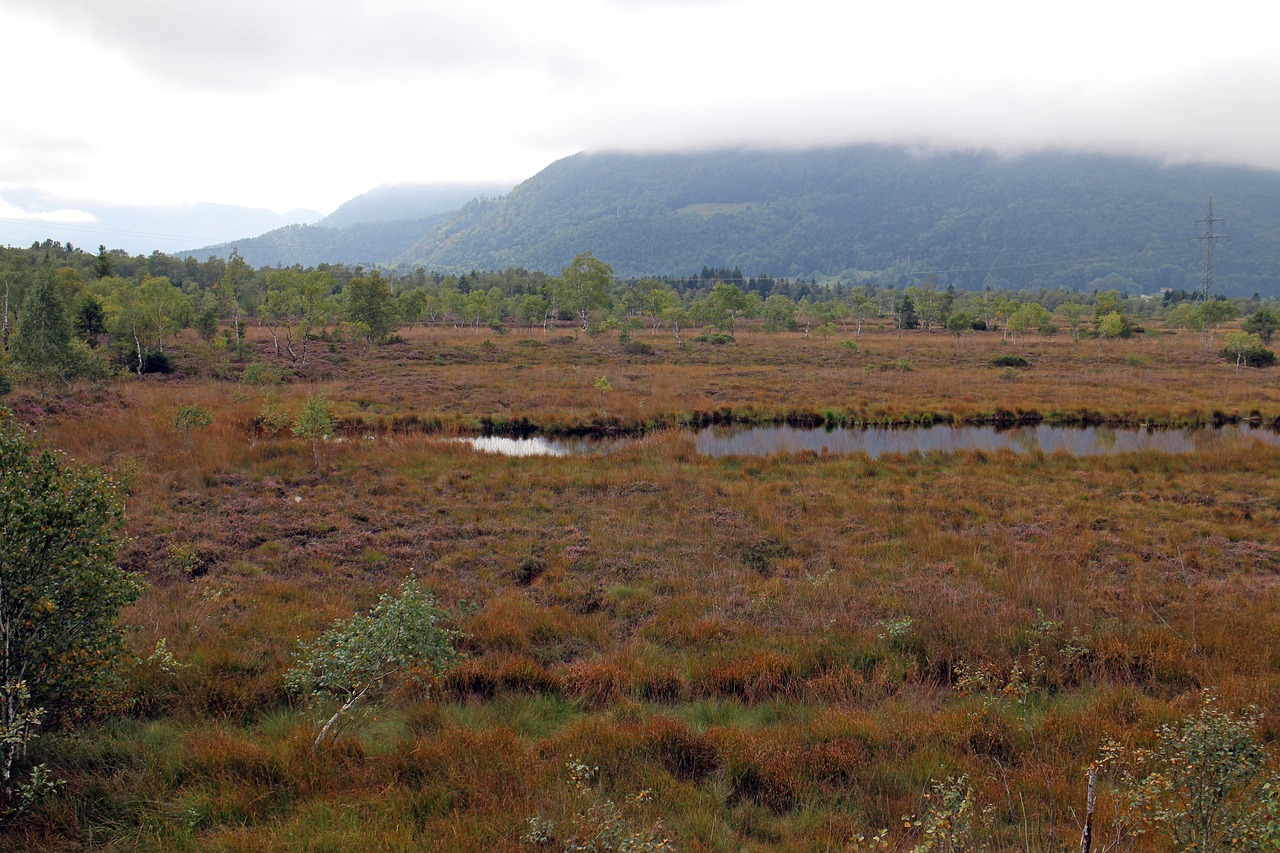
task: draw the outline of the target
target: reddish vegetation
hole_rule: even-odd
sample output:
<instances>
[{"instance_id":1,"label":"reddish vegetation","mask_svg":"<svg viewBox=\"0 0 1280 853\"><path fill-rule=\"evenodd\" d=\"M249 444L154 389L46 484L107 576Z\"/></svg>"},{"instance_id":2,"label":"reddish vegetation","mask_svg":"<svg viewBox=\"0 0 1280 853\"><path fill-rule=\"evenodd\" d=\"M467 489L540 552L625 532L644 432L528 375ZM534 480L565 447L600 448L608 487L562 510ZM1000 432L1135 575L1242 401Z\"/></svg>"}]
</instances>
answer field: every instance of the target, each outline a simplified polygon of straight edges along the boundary
<instances>
[{"instance_id":1,"label":"reddish vegetation","mask_svg":"<svg viewBox=\"0 0 1280 853\"><path fill-rule=\"evenodd\" d=\"M110 844L113 849L518 849L529 816L573 819L562 770L570 755L599 768L598 784L638 828L660 821L683 850L832 849L919 810L928 781L966 772L994 811L1001 843L1047 850L1078 839L1083 772L1105 739L1149 743L1155 725L1193 710L1203 687L1215 687L1224 706L1261 705L1266 739L1280 736L1280 630L1276 571L1280 561L1280 450L1246 442L1186 456L944 455L703 459L679 433L654 433L605 458L505 458L438 441L436 434L527 422L552 430L641 427L713 416L741 419L833 417L847 421L978 420L1010 415L1168 423L1238 416L1280 417L1280 391L1273 373L1214 364L1191 334L1110 342L868 332L853 353L836 338L749 334L724 347L656 338L654 356L625 356L613 340L417 331L406 342L365 352L351 344L321 345L311 372L276 390L281 406L295 412L306 395L325 392L347 426L314 463L308 445L262 429L263 391L217 380L134 381L48 400L17 394L15 405L53 447L113 470L127 484L131 541L123 555L153 586L128 616L138 653L131 713L81 740L51 743L49 761L68 782L60 794L10 829L7 843L34 850ZM281 679L295 641L370 603L413 570L451 610L467 657L428 691L411 685L323 753L307 752L313 721L287 697ZM1005 686L1017 668L1028 681L1026 703L971 688L975 670ZM193 403L215 414L213 426L186 436L171 427L173 410ZM168 672L144 661L160 637L183 667ZM1031 369L1004 372L989 361L1002 352L1027 356ZM1098 820L1116 806L1103 779ZM647 787L653 798L635 805L627 797Z\"/></svg>"}]
</instances>

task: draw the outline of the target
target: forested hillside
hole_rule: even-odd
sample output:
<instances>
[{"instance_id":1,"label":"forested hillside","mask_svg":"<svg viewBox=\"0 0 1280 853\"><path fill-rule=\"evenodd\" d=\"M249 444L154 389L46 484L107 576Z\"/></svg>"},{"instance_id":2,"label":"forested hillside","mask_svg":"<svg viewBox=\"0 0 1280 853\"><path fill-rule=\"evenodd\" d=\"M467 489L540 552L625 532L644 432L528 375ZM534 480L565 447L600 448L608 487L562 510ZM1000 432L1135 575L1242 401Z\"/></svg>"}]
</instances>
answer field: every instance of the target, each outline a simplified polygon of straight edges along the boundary
<instances>
[{"instance_id":1,"label":"forested hillside","mask_svg":"<svg viewBox=\"0 0 1280 853\"><path fill-rule=\"evenodd\" d=\"M452 211L479 197L495 197L510 191L511 184L489 183L427 184L408 183L379 186L344 203L316 224L337 229L361 223L419 219Z\"/></svg>"},{"instance_id":2,"label":"forested hillside","mask_svg":"<svg viewBox=\"0 0 1280 853\"><path fill-rule=\"evenodd\" d=\"M255 266L278 266L333 264L370 265L385 264L402 253L425 232L444 220L445 214L437 214L426 218L370 222L362 222L338 228L318 225L289 225L258 236L205 247L183 254L203 260L209 257L226 257L234 248L249 263Z\"/></svg>"},{"instance_id":3,"label":"forested hillside","mask_svg":"<svg viewBox=\"0 0 1280 853\"><path fill-rule=\"evenodd\" d=\"M961 288L1048 287L1077 289L1115 272L1143 291L1196 286L1201 274L1200 245L1194 241L1211 195L1231 240L1218 246L1215 270L1218 291L1237 294L1273 291L1280 244L1280 175L1237 168L1183 165L1164 166L1145 160L1046 152L1011 159L984 153L919 153L887 147L857 146L802 152L727 151L693 154L578 154L555 163L502 198L472 202L433 227L400 261L443 269L523 267L555 271L585 248L609 262L621 275L674 274L708 265L783 276L831 275L854 281L876 272L879 283L898 283L930 273Z\"/></svg>"},{"instance_id":4,"label":"forested hillside","mask_svg":"<svg viewBox=\"0 0 1280 853\"><path fill-rule=\"evenodd\" d=\"M450 212L477 198L495 196L510 189L509 185L490 183L453 184L397 184L380 186L349 200L314 225L295 224L275 229L256 237L247 237L191 250L182 254L204 259L210 256L226 257L234 247L246 261L256 266L339 264L385 265L401 255Z\"/></svg>"}]
</instances>

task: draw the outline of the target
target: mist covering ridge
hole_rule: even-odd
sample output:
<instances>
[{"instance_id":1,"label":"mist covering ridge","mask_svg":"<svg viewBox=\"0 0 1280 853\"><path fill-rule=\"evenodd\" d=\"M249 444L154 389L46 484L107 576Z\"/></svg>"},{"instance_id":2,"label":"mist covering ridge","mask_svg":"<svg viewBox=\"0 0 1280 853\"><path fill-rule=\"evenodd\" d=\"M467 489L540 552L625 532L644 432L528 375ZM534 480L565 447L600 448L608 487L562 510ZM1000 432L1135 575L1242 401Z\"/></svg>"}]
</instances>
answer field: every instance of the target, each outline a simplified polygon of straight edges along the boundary
<instances>
[{"instance_id":1,"label":"mist covering ridge","mask_svg":"<svg viewBox=\"0 0 1280 853\"><path fill-rule=\"evenodd\" d=\"M1232 239L1214 259L1220 293L1276 290L1275 259L1280 256L1280 173L1239 167L1163 163L1149 159L1052 150L1012 155L983 151L858 145L799 151L741 148L681 153L584 153L560 159L501 198L474 202L447 216L400 258L400 263L455 270L523 267L557 273L578 252L590 250L622 275L684 275L706 266L782 276L835 276L853 279L877 271L881 280L912 279L931 274L958 287L1081 287L1115 272L1143 292L1186 285L1200 274L1199 248L1190 242L1211 195Z\"/></svg>"}]
</instances>

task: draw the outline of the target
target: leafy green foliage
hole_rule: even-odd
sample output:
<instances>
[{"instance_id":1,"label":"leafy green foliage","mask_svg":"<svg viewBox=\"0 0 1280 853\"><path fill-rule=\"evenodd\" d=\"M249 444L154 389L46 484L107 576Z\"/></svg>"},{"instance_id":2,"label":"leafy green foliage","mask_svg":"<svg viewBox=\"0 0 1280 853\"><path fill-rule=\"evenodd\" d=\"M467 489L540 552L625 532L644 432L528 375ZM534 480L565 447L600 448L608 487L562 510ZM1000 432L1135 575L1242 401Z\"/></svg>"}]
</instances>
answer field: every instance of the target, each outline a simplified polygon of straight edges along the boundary
<instances>
[{"instance_id":1,"label":"leafy green foliage","mask_svg":"<svg viewBox=\"0 0 1280 853\"><path fill-rule=\"evenodd\" d=\"M1238 367L1244 365L1255 367L1262 367L1274 365L1276 358L1275 353L1264 345L1259 335L1243 331L1230 332L1226 337L1225 346L1221 352L1221 357L1235 363Z\"/></svg>"},{"instance_id":2,"label":"leafy green foliage","mask_svg":"<svg viewBox=\"0 0 1280 853\"><path fill-rule=\"evenodd\" d=\"M569 824L562 830L555 821L537 815L529 819L526 831L520 840L541 849L559 850L565 853L603 853L608 850L623 853L668 853L675 848L670 840L662 836L660 826L652 830L636 829L622 809L613 800L598 793L595 788L595 780L600 768L590 766L571 755L566 767L568 774L568 794L576 810ZM647 801L651 796L649 790L642 790L626 804L633 809Z\"/></svg>"},{"instance_id":3,"label":"leafy green foliage","mask_svg":"<svg viewBox=\"0 0 1280 853\"><path fill-rule=\"evenodd\" d=\"M331 403L324 396L315 396L309 398L295 419L292 428L293 435L311 444L315 463L319 464L319 443L333 432L334 426Z\"/></svg>"},{"instance_id":4,"label":"leafy green foliage","mask_svg":"<svg viewBox=\"0 0 1280 853\"><path fill-rule=\"evenodd\" d=\"M187 433L206 428L214 423L214 416L206 409L197 405L186 405L178 408L173 417L173 428L181 433Z\"/></svg>"},{"instance_id":5,"label":"leafy green foliage","mask_svg":"<svg viewBox=\"0 0 1280 853\"><path fill-rule=\"evenodd\" d=\"M280 385L283 381L283 373L279 367L263 362L254 362L246 367L240 380L243 384L253 386L265 386Z\"/></svg>"},{"instance_id":6,"label":"leafy green foliage","mask_svg":"<svg viewBox=\"0 0 1280 853\"><path fill-rule=\"evenodd\" d=\"M359 614L335 624L312 643L301 645L293 667L285 674L286 682L291 691L306 695L312 703L338 705L337 709L321 728L313 744L319 746L339 719L361 702L378 698L393 679L403 676L417 679L438 676L456 659L455 644L462 634L442 626L445 615L429 592L424 591L416 579L411 578L403 586L398 596L383 594L368 614Z\"/></svg>"},{"instance_id":7,"label":"leafy green foliage","mask_svg":"<svg viewBox=\"0 0 1280 853\"><path fill-rule=\"evenodd\" d=\"M63 377L70 357L71 329L51 265L45 264L36 275L33 285L26 293L16 332L11 343L12 354L15 362L42 382Z\"/></svg>"},{"instance_id":8,"label":"leafy green foliage","mask_svg":"<svg viewBox=\"0 0 1280 853\"><path fill-rule=\"evenodd\" d=\"M352 326L357 336L364 339L370 344L380 343L386 340L399 324L394 298L387 281L377 270L369 274L355 277L347 285L342 294L345 311L345 318Z\"/></svg>"},{"instance_id":9,"label":"leafy green foliage","mask_svg":"<svg viewBox=\"0 0 1280 853\"><path fill-rule=\"evenodd\" d=\"M1128 337L1131 333L1131 328L1122 314L1117 311L1112 311L1100 317L1097 323L1097 331L1101 337L1109 339Z\"/></svg>"},{"instance_id":10,"label":"leafy green foliage","mask_svg":"<svg viewBox=\"0 0 1280 853\"><path fill-rule=\"evenodd\" d=\"M113 483L101 472L69 466L57 453L37 450L33 441L5 410L0 410L0 589L0 794L7 808L19 805L24 768L36 780L41 773L23 766L28 745L45 722L62 723L93 708L109 685L110 667L122 648L121 630L116 620L120 609L137 598L142 588L138 578L114 565L124 509Z\"/></svg>"},{"instance_id":11,"label":"leafy green foliage","mask_svg":"<svg viewBox=\"0 0 1280 853\"><path fill-rule=\"evenodd\" d=\"M575 317L584 331L589 331L591 311L609 305L609 288L613 275L611 267L588 252L579 254L562 271L558 284L553 288L557 306Z\"/></svg>"},{"instance_id":12,"label":"leafy green foliage","mask_svg":"<svg viewBox=\"0 0 1280 853\"><path fill-rule=\"evenodd\" d=\"M969 783L967 777L963 775L957 778L949 777L933 784L925 795L926 812L922 817L903 818L903 824L919 830L920 842L912 849L912 853L927 853L931 851L954 852L987 849L983 843L993 816L991 808L980 805L976 793Z\"/></svg>"},{"instance_id":13,"label":"leafy green foliage","mask_svg":"<svg viewBox=\"0 0 1280 853\"><path fill-rule=\"evenodd\" d=\"M1264 344L1270 343L1275 330L1280 329L1280 313L1273 309L1261 308L1248 315L1241 323L1241 330L1245 332L1258 335Z\"/></svg>"},{"instance_id":14,"label":"leafy green foliage","mask_svg":"<svg viewBox=\"0 0 1280 853\"><path fill-rule=\"evenodd\" d=\"M1280 800L1280 776L1269 769L1270 757L1256 736L1261 714L1253 707L1237 712L1220 710L1212 693L1207 693L1201 711L1184 721L1162 725L1157 732L1157 743L1152 749L1139 751L1133 759L1138 771L1130 769L1124 782L1131 803L1146 825L1167 838L1176 849L1188 853L1213 853L1220 850L1274 850L1280 842L1280 826L1275 821Z\"/></svg>"}]
</instances>

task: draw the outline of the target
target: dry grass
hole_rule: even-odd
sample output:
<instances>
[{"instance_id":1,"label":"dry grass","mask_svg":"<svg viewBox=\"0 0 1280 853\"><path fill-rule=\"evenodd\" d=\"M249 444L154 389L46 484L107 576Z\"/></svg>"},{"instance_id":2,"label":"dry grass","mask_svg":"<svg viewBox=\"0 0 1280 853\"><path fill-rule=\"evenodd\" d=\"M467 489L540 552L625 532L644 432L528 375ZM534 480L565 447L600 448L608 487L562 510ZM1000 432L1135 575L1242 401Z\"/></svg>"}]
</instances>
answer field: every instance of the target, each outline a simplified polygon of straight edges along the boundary
<instances>
[{"instance_id":1,"label":"dry grass","mask_svg":"<svg viewBox=\"0 0 1280 853\"><path fill-rule=\"evenodd\" d=\"M1216 412L1280 416L1274 371L1241 371L1206 360L1194 336L1170 335L1111 343L868 332L854 354L831 338L751 335L723 347L657 338L655 356L624 357L613 341L415 330L406 342L367 354L338 343L305 375L278 389L279 405L295 411L308 394L327 393L349 425L313 465L309 447L252 426L268 400L258 389L201 380L126 382L49 401L18 395L17 405L51 445L115 471L130 489L127 559L153 586L126 618L135 629L134 711L83 740L50 742L49 757L69 785L5 838L29 849L517 849L529 815L573 816L561 780L569 754L601 767L600 794L621 803L643 787L655 792L651 805L628 816L639 827L659 818L686 850L838 849L852 836L918 810L929 779L968 772L997 812L1002 844L1031 836L1042 849L1072 841L1080 774L1105 737L1140 743L1212 685L1225 703L1262 705L1274 740L1280 711L1279 486L1277 449L1241 444L1178 457L1149 454L1090 458L1001 452L891 457L701 458L681 435L660 432L606 457L510 458L480 454L431 434L524 420L557 430L677 423L709 416L767 419L832 412L847 420L984 419L1002 411L1145 422L1207 421ZM296 638L368 604L412 570L452 609L468 657L431 692L409 689L324 755L306 753L310 722L283 691L281 676ZM959 674L978 667L1002 679L1040 654L1027 706L960 691ZM200 405L215 415L213 427L187 435L170 424L178 405ZM161 637L183 667L166 673L144 659ZM1024 354L1034 366L1011 376L988 364L997 353ZM912 371L881 369L908 357Z\"/></svg>"}]
</instances>

